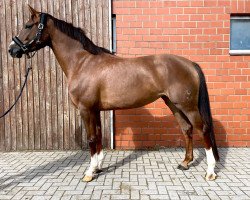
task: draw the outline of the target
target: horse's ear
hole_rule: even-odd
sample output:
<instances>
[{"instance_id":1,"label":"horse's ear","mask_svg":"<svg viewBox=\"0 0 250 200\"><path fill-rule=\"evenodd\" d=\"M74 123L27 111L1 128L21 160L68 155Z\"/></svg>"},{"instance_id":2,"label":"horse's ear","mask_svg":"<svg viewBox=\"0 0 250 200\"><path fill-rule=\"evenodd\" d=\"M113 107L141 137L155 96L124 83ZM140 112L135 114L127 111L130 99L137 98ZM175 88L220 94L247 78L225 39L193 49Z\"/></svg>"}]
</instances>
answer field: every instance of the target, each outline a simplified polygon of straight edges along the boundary
<instances>
[{"instance_id":1,"label":"horse's ear","mask_svg":"<svg viewBox=\"0 0 250 200\"><path fill-rule=\"evenodd\" d=\"M39 14L39 12L38 12L33 8L29 5L28 4L29 10L32 16L35 16Z\"/></svg>"}]
</instances>

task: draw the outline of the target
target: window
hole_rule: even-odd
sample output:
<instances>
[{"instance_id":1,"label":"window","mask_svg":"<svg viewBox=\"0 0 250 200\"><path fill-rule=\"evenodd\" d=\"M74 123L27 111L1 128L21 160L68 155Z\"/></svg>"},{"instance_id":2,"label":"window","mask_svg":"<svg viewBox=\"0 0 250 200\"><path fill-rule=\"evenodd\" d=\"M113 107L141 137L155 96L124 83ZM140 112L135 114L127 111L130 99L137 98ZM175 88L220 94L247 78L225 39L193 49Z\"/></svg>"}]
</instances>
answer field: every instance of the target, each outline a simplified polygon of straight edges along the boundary
<instances>
[{"instance_id":1,"label":"window","mask_svg":"<svg viewBox=\"0 0 250 200\"><path fill-rule=\"evenodd\" d=\"M115 53L116 53L116 16L114 13L112 16L112 52Z\"/></svg>"},{"instance_id":2,"label":"window","mask_svg":"<svg viewBox=\"0 0 250 200\"><path fill-rule=\"evenodd\" d=\"M240 16L242 15L236 16L237 15L232 15L230 19L230 55L250 55L250 15L248 16Z\"/></svg>"}]
</instances>

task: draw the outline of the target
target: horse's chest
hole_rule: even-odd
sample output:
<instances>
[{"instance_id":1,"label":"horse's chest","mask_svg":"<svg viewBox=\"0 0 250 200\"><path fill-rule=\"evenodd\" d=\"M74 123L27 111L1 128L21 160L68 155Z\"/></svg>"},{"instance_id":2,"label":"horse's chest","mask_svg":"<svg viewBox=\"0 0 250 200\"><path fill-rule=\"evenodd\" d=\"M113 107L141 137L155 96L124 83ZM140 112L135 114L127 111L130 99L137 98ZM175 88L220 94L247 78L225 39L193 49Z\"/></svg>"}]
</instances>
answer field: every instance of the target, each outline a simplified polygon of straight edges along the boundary
<instances>
[{"instance_id":1,"label":"horse's chest","mask_svg":"<svg viewBox=\"0 0 250 200\"><path fill-rule=\"evenodd\" d=\"M91 106L96 100L97 96L97 91L96 87L93 87L94 84L90 82L80 81L76 82L78 83L71 82L73 83L69 84L69 95L74 105L78 108L79 108L79 105Z\"/></svg>"}]
</instances>

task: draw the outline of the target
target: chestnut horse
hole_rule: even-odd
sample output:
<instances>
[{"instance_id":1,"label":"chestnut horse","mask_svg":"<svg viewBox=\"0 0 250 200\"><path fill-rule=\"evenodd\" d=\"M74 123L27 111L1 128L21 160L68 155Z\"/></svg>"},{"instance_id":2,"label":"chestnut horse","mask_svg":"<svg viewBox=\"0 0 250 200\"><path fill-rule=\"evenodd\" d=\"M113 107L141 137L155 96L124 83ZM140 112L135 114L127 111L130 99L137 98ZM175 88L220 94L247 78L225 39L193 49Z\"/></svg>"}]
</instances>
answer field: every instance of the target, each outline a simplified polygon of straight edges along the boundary
<instances>
[{"instance_id":1,"label":"chestnut horse","mask_svg":"<svg viewBox=\"0 0 250 200\"><path fill-rule=\"evenodd\" d=\"M185 158L177 168L183 170L188 169L188 165L193 159L193 151L192 134L193 128L196 128L204 143L208 166L206 174L206 180L213 180L217 177L214 171L215 164L219 157L215 140L211 113L207 88L204 75L199 65L185 58L173 55L156 55L133 58L122 58L111 54L109 50L97 46L88 38L83 30L56 18L46 13L42 13L38 12L29 6L31 17L19 34L18 37L14 37L9 47L9 52L12 57L21 58L23 54L28 54L36 51L48 45L53 51L60 65L68 80L69 94L73 103L80 111L81 116L85 124L91 155L90 167L85 171L84 181L91 181L95 173L101 170L103 159L100 111L104 110L119 109L129 109L143 106L156 100L162 98L175 116L180 126L185 138L185 145L186 153Z\"/></svg>"}]
</instances>

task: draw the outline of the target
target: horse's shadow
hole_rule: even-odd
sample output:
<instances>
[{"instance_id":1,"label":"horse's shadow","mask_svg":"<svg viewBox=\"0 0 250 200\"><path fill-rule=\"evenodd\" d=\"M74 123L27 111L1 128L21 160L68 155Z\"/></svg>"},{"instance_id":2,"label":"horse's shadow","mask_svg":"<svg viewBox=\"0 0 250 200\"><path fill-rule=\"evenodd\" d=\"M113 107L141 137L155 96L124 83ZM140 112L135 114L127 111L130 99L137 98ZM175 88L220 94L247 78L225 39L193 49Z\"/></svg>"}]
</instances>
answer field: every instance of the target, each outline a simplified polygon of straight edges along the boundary
<instances>
[{"instance_id":1,"label":"horse's shadow","mask_svg":"<svg viewBox=\"0 0 250 200\"><path fill-rule=\"evenodd\" d=\"M19 174L2 177L0 179L0 191L2 191L8 188L17 186L20 183L27 182L27 183L31 181L33 179L41 177L52 174L59 171L64 171L70 168L76 167L80 167L86 163L86 167L89 160L89 154L86 152L78 151L76 152L72 152L70 156L65 156L62 152L61 158L43 165L41 165L37 167L31 167L27 170Z\"/></svg>"},{"instance_id":2,"label":"horse's shadow","mask_svg":"<svg viewBox=\"0 0 250 200\"><path fill-rule=\"evenodd\" d=\"M124 130L119 130L119 134L120 133L129 128L133 136L131 142L134 149L143 151L134 151L129 155L115 163L110 165L103 169L103 174L106 174L140 157L146 154L145 147L142 143L138 142L138 128L142 130L149 128L149 124L152 124L152 122L162 122L158 125L168 125L162 128L166 128L166 133L170 135L174 133L174 141L169 140L167 143L161 140L155 141L155 146L147 148L149 150L163 148L160 144L166 144L170 147L184 147L185 142L179 126L173 116L173 115L169 114L162 116L155 116L150 113L148 109L144 108L139 108L133 113L139 113L145 116L141 119L146 119L146 123L144 120L143 124L138 115L138 121L133 121L130 126L124 126L123 128ZM195 151L194 154L194 162L190 163L190 167L195 167L199 165L202 161L206 159L205 151L202 140L194 130L193 136L194 134L194 139L193 139ZM227 147L226 135L226 131L222 123L218 119L213 119L216 140L217 142L217 146ZM219 150L220 161L216 165L215 172L220 172L220 170L224 168L227 154L227 148L220 149L219 147L218 152ZM172 133L167 133L169 128L176 130ZM185 155L185 149L183 149L183 160ZM131 112L128 112L127 120L128 119L130 114L131 116ZM126 112L121 111L123 115L128 111L124 111ZM176 149L172 149L170 150L176 151ZM127 122L123 124L129 124ZM150 141L150 136L148 138ZM156 136L152 138L157 138Z\"/></svg>"}]
</instances>

